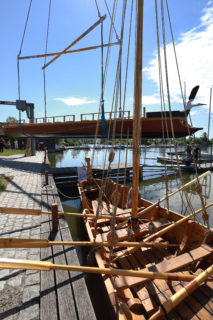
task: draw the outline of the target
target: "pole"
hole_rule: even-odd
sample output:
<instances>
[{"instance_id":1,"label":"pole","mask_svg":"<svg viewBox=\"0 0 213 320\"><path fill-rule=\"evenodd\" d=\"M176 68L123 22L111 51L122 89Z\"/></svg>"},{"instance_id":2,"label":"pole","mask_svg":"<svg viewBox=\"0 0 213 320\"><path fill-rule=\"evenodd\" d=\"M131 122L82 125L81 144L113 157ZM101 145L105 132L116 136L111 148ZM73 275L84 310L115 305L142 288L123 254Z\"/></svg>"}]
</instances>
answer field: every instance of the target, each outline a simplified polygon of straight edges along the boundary
<instances>
[{"instance_id":1,"label":"pole","mask_svg":"<svg viewBox=\"0 0 213 320\"><path fill-rule=\"evenodd\" d=\"M209 110L208 125L208 142L209 140L210 126L211 112L211 107L212 93L212 86L210 89L210 95Z\"/></svg>"},{"instance_id":2,"label":"pole","mask_svg":"<svg viewBox=\"0 0 213 320\"><path fill-rule=\"evenodd\" d=\"M133 179L132 186L133 190L132 197L132 218L137 220L138 196L139 173L140 151L140 143L141 121L141 104L142 82L142 45L143 23L143 0L137 0L137 27L136 43L135 66L134 90L134 108L133 131Z\"/></svg>"},{"instance_id":3,"label":"pole","mask_svg":"<svg viewBox=\"0 0 213 320\"><path fill-rule=\"evenodd\" d=\"M106 15L102 17L88 29L82 34L74 41L67 47L61 52L57 55L51 60L42 67L42 71L43 70L53 62L57 59L65 52L70 48L73 46L83 38L95 28L102 22L105 20L106 16Z\"/></svg>"}]
</instances>

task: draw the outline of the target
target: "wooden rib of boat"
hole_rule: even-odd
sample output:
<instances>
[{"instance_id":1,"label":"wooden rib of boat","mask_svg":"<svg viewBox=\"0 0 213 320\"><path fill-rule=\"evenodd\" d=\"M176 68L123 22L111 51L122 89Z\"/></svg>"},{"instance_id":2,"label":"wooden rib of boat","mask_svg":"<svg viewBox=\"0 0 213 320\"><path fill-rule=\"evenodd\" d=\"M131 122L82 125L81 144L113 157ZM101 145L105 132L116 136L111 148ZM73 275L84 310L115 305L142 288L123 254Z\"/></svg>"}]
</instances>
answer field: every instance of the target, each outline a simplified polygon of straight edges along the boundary
<instances>
[{"instance_id":1,"label":"wooden rib of boat","mask_svg":"<svg viewBox=\"0 0 213 320\"><path fill-rule=\"evenodd\" d=\"M73 121L59 121L51 119L45 122L45 118L41 123L35 120L35 123L22 123L22 131L17 123L4 124L3 127L4 133L9 136L20 137L24 136L23 132L28 135L39 137L55 137L59 136L70 137L94 137L94 133L97 125L97 120L84 120L82 116L80 121L71 120ZM162 138L162 121L161 117L141 117L141 126L143 129L141 133L142 138ZM111 126L114 127L114 121L116 122L115 131L115 137L120 139L121 128L122 126L123 138L126 138L129 131L129 137L132 137L133 125L133 119L129 117L123 119L118 117L118 118L110 120L106 118L106 126L109 130L111 120ZM173 116L172 120L176 137L181 137L188 136L187 121L184 112L180 112L180 115ZM168 115L165 119L166 126L165 124L164 134L167 134L166 127L168 128L168 134L171 138L171 123ZM100 122L97 137L105 137L104 131ZM203 128L198 128L189 126L190 135ZM50 117L54 119L58 117Z\"/></svg>"},{"instance_id":2,"label":"wooden rib of boat","mask_svg":"<svg viewBox=\"0 0 213 320\"><path fill-rule=\"evenodd\" d=\"M110 264L110 250L107 246L95 249L95 256L97 263L100 268L105 267L123 268L124 269L166 272L170 273L175 271L192 274L199 274L213 263L213 234L211 233L206 237L208 230L205 226L193 220L188 220L159 237L154 240L156 242L167 242L171 244L178 244L178 249L174 246L166 248L141 248L118 259L113 259ZM147 319L158 310L159 306L182 288L185 283L181 281L151 280L139 278L120 276L115 278L103 275L103 279L109 296L110 301L115 313L115 319L117 314L119 319ZM112 203L115 191L120 194L116 216L123 215L129 216L130 209L126 210L129 188L111 181L105 181L96 179L91 181L85 180L79 183L79 192L81 196L82 204L85 213L95 214L97 210L99 193L100 189L104 186L105 193L103 197L101 215L112 213L114 207ZM115 226L115 232L117 241L142 241L157 231L162 229L180 220L183 216L175 212L159 206L156 206L140 216L140 222L137 228L137 232L132 233L131 226L125 220L124 223L118 222ZM212 316L212 304L211 300L212 296L213 288L212 282L206 282L189 297L172 311L167 319L181 319L184 312L184 319L193 319L197 316L203 319L210 319ZM97 221L97 226L95 229L95 218L86 218L85 222L90 241L109 241L112 230L110 226L110 222L102 218ZM145 199L139 198L138 203L139 212L153 204ZM124 249L117 246L115 241L113 248L113 258L118 257ZM203 242L204 237L207 240Z\"/></svg>"}]
</instances>

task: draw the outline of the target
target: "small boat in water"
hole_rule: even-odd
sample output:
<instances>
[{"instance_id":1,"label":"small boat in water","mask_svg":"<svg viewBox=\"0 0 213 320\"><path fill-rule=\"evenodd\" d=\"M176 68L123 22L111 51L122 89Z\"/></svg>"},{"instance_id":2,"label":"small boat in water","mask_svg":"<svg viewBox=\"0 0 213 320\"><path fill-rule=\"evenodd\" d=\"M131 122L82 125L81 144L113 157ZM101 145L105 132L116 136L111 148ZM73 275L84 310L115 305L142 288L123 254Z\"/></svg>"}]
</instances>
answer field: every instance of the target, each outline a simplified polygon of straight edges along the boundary
<instances>
[{"instance_id":1,"label":"small boat in water","mask_svg":"<svg viewBox=\"0 0 213 320\"><path fill-rule=\"evenodd\" d=\"M111 181L94 179L79 182L79 190L85 215L99 212L100 218L86 218L85 222L90 241L100 243L99 247L95 251L96 262L99 268L108 267L120 270L136 270L144 272L153 271L159 273L156 277L152 279L145 277L138 278L130 275L113 277L102 275L116 319L148 319L162 304L168 298L183 287L185 280L181 275L199 274L212 264L213 254L213 233L206 227L197 222L165 208L141 198L138 199L138 224L136 228L131 217L132 208L128 208L128 200L129 188ZM210 296L203 297L203 291L211 292L212 288L211 282L207 282L202 288L196 291L196 296L192 298L194 305L190 305L190 300L183 303L167 319L182 319L182 312L188 312L186 319L191 319L196 316L197 308L201 308L205 314L210 316L205 308L206 303L210 305ZM112 220L116 209L115 223L112 228L112 221L103 217L111 214ZM103 198L100 203L100 190L104 190ZM168 278L161 278L160 273L167 273ZM202 302L195 299L202 295ZM131 247L125 249L125 243ZM111 247L105 246L107 242Z\"/></svg>"},{"instance_id":2,"label":"small boat in water","mask_svg":"<svg viewBox=\"0 0 213 320\"><path fill-rule=\"evenodd\" d=\"M150 319L154 320L164 316L169 319L186 319L193 319L197 318L208 319L212 318L212 306L211 295L206 294L204 298L203 292L212 292L211 282L202 283L213 273L213 230L209 228L207 210L212 204L205 206L202 200L202 190L199 180L204 176L198 177L170 194L167 189L165 197L155 203L142 199L138 191L141 127L140 114L141 104L142 24L143 0L137 0L136 45L134 99L133 140L133 177L132 188L113 182L111 178L103 179L93 179L90 161L87 157L87 179L79 182L78 186L84 212L85 223L89 238L93 245L93 250L99 269L108 267L111 271L110 276L103 273L102 278L105 285L111 307L110 319L129 320L127 319L140 320ZM196 189L201 198L202 208L184 217L180 214L169 209L168 202L169 197L191 185L193 183L197 183ZM203 212L203 220L208 226L203 225L191 218L196 216L199 212ZM114 152L112 147L108 160L108 171L111 172L111 164L114 159ZM149 131L155 133L154 117L148 118L153 125ZM169 113L169 122L174 125L174 114ZM193 296L192 293L200 284L201 286ZM188 204L192 208L186 193L184 193ZM167 203L166 207L160 206L163 201ZM157 129L162 134L162 127Z\"/></svg>"}]
</instances>

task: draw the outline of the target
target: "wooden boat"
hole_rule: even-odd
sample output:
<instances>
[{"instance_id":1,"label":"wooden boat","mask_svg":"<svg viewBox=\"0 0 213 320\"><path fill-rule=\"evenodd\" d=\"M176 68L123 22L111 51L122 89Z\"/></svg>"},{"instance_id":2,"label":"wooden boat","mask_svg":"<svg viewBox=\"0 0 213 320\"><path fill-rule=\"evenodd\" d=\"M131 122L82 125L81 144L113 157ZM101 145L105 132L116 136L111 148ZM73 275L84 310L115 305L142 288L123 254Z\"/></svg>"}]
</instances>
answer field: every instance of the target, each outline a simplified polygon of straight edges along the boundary
<instances>
[{"instance_id":1,"label":"wooden boat","mask_svg":"<svg viewBox=\"0 0 213 320\"><path fill-rule=\"evenodd\" d=\"M110 266L115 268L119 268L134 270L146 270L171 273L177 271L186 274L199 273L213 262L213 234L206 235L208 231L207 227L195 221L191 220L186 221L170 231L158 237L153 237L154 233L181 220L183 216L175 212L156 205L155 207L145 213L139 214L140 222L135 232L131 233L132 229L128 222L123 224L118 220L115 226L115 236L112 253L113 257L110 264L110 249L106 247L101 247L95 251L95 255L97 263L100 268ZM178 280L174 282L156 279L152 281L148 279L131 277L119 276L115 278L111 277L102 276L113 308L116 315L117 311L120 319L148 319L166 299L183 287L183 282ZM97 212L99 193L105 182L105 192L102 203L103 208L100 212L101 215L112 213L115 207L112 203L116 193L120 194L119 200L116 212L116 217L123 216L124 220L131 215L131 208L126 209L126 205L128 201L129 188L111 181L105 181L96 179L89 182L86 180L79 183L79 191L81 196L82 204L85 213L91 213L95 214ZM197 315L204 319L210 319L212 315L212 306L211 301L213 286L213 282L207 282L191 297L175 309L171 314L171 319L182 319L182 313L186 314L184 319L191 319ZM112 229L110 225L110 221L104 218L97 220L97 228L95 228L95 218L86 218L85 222L90 241L109 241L112 236ZM116 261L112 260L119 256L124 249L116 246L116 241L127 241L142 241L149 239L156 244L156 248L141 248L131 253L125 255ZM139 198L138 203L138 211L142 212L144 209L149 207L152 203L144 199ZM157 248L162 243L167 243L173 245L163 248ZM206 242L202 241L206 236Z\"/></svg>"},{"instance_id":2,"label":"wooden boat","mask_svg":"<svg viewBox=\"0 0 213 320\"><path fill-rule=\"evenodd\" d=\"M94 133L97 125L97 120L92 120L95 117L98 118L98 114L91 114L91 120L87 119L85 119L87 115L81 114L81 120L77 121L74 116L51 117L39 119L34 119L34 123L22 123L21 130L18 123L9 123L2 125L5 135L13 137L24 137L24 134L39 137L74 137L83 138L94 137ZM144 138L162 138L162 121L160 113L158 116L154 113L146 117L141 117L141 126L143 129L140 135ZM128 116L123 118L119 117L114 118L111 120L106 118L106 126L108 131L110 125L113 126L115 121L115 137L120 139L121 127L123 134L123 138L127 138L127 134L129 131L129 137L132 137L133 127L133 119L128 112ZM184 112L175 111L175 113L172 118L176 138L177 137L184 137L193 134L202 128L193 127L189 125L189 133L187 126L187 120ZM167 125L165 125L164 134L167 134L166 128L167 126L169 135L171 138L171 123L168 113L164 121ZM100 122L97 137L101 138L106 137L102 126Z\"/></svg>"},{"instance_id":3,"label":"wooden boat","mask_svg":"<svg viewBox=\"0 0 213 320\"><path fill-rule=\"evenodd\" d=\"M109 319L132 319L136 320L151 319L157 319L162 315L168 319L212 319L212 282L208 281L203 283L212 274L213 252L213 231L194 220L190 220L195 213L185 217L175 212L160 206L160 201L153 204L145 199L141 199L138 189L139 167L140 126L141 90L141 74L142 56L141 49L143 0L137 0L137 20L134 99L133 150L133 176L132 191L126 186L114 182L110 179L104 180L93 179L91 171L90 160L86 158L87 166L87 180L79 182L79 191L84 211L84 215L93 214L97 216L85 218L85 224L91 242L99 242L100 247L94 246L94 252L97 264L99 268L107 267L120 270L125 269L157 272L159 274L153 274L153 280L147 277L137 278L126 274L115 276L102 275L114 315ZM182 276L188 274L200 274L196 280L191 282L184 288L184 280ZM124 241L133 241L134 245L123 250L119 245ZM208 214L202 205L203 219L207 223ZM109 172L113 156L113 151L109 156ZM102 217L109 214L113 217L109 220ZM197 189L202 199L199 183ZM167 274L166 278L161 278L161 273ZM110 246L100 245L107 242ZM174 278L174 271L179 274ZM145 246L151 241L150 247Z\"/></svg>"}]
</instances>

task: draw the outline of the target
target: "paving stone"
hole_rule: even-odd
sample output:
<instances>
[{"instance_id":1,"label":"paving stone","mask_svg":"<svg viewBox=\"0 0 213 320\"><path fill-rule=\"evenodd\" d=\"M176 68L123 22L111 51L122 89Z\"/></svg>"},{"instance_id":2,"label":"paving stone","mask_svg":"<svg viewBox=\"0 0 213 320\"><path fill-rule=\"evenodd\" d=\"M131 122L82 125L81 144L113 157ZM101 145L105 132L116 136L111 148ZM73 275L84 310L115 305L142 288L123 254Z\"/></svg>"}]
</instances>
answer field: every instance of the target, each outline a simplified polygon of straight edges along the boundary
<instances>
[{"instance_id":1,"label":"paving stone","mask_svg":"<svg viewBox=\"0 0 213 320\"><path fill-rule=\"evenodd\" d=\"M40 285L34 285L30 286L24 288L23 296L23 300L22 298L23 303L28 302L31 300L35 299L33 298L38 298L40 294Z\"/></svg>"},{"instance_id":2,"label":"paving stone","mask_svg":"<svg viewBox=\"0 0 213 320\"><path fill-rule=\"evenodd\" d=\"M43 159L43 155L41 152L32 157L12 156L0 160L0 176L13 176L12 182L8 184L6 189L0 195L0 206L12 208L36 208L41 209L41 166ZM16 270L0 269L0 320L4 314L4 319L11 320L35 320L39 319L40 282L40 272L36 270ZM27 238L40 238L40 230L41 216L8 214L1 214L0 237ZM5 248L0 250L0 257L25 259L30 257L36 260L40 260L40 249Z\"/></svg>"},{"instance_id":3,"label":"paving stone","mask_svg":"<svg viewBox=\"0 0 213 320\"><path fill-rule=\"evenodd\" d=\"M8 279L8 285L12 286L13 287L17 287L21 286L23 278L23 275L19 275L15 276L16 277L10 279L9 281Z\"/></svg>"},{"instance_id":4,"label":"paving stone","mask_svg":"<svg viewBox=\"0 0 213 320\"><path fill-rule=\"evenodd\" d=\"M30 304L27 306L22 310L21 310L19 315L17 319L18 320L38 320L39 318L39 306L38 304L30 305Z\"/></svg>"},{"instance_id":5,"label":"paving stone","mask_svg":"<svg viewBox=\"0 0 213 320\"><path fill-rule=\"evenodd\" d=\"M40 282L40 272L37 272L32 274L26 275L25 280L25 284L26 286L31 285L39 284Z\"/></svg>"},{"instance_id":6,"label":"paving stone","mask_svg":"<svg viewBox=\"0 0 213 320\"><path fill-rule=\"evenodd\" d=\"M6 281L4 281L0 280L0 291L2 291L3 290L6 283Z\"/></svg>"},{"instance_id":7,"label":"paving stone","mask_svg":"<svg viewBox=\"0 0 213 320\"><path fill-rule=\"evenodd\" d=\"M4 278L5 276L9 275L9 271L10 273L9 269L0 269L0 280Z\"/></svg>"}]
</instances>

